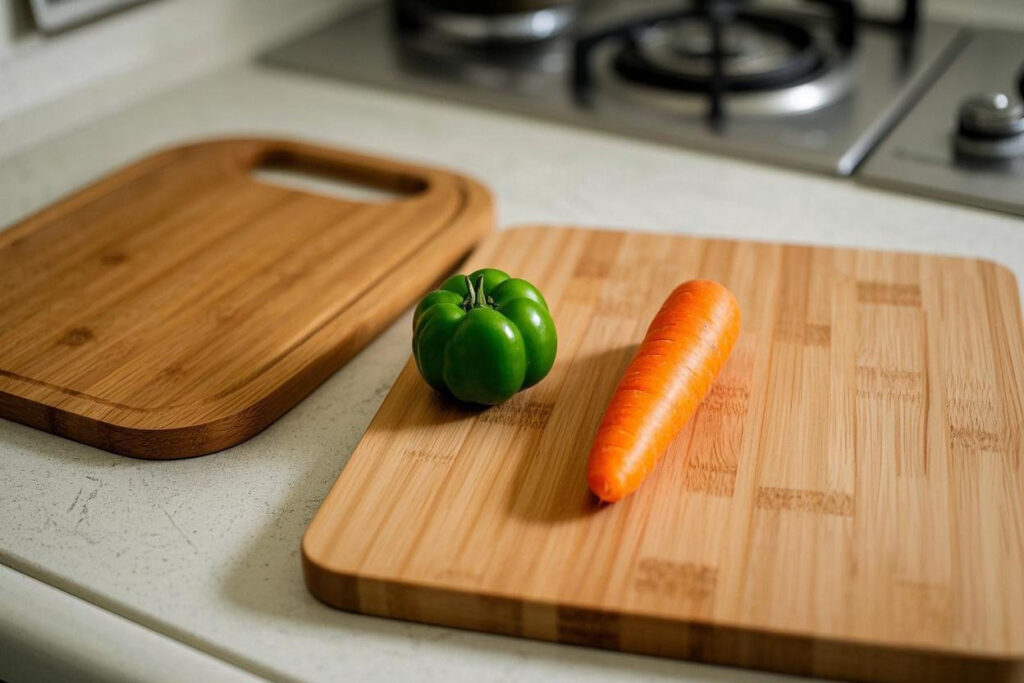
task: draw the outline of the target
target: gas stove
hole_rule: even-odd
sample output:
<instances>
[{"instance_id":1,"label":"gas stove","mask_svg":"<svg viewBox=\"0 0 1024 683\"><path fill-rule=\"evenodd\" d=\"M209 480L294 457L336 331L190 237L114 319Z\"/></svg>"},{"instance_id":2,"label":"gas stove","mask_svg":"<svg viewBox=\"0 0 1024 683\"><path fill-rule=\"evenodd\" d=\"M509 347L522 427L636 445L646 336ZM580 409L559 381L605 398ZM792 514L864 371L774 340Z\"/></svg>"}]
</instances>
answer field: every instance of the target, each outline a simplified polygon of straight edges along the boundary
<instances>
[{"instance_id":1,"label":"gas stove","mask_svg":"<svg viewBox=\"0 0 1024 683\"><path fill-rule=\"evenodd\" d=\"M861 16L852 0L808 0L783 7L750 0L591 0L573 3L566 0L526 0L480 3L459 0L398 0L364 9L266 54L265 62L343 79L475 104L648 139L841 175L855 174L872 150L888 148L883 139L933 87L978 37L969 29L919 19L916 0L904 0L900 13L888 19ZM951 138L942 140L946 163L974 168L987 163L965 151L990 139L970 133L971 122L987 114L967 114L967 133L950 126L956 111L929 114L929 126L949 129ZM1006 200L972 200L970 192L940 192L944 197L1024 213L1024 191L1013 191L1024 178L1006 158L999 162L1007 179ZM885 174L907 181L905 149L889 164L871 162L872 182L891 185ZM929 180L918 188L903 181L903 190L933 189ZM1012 141L999 149L1014 150Z\"/></svg>"}]
</instances>

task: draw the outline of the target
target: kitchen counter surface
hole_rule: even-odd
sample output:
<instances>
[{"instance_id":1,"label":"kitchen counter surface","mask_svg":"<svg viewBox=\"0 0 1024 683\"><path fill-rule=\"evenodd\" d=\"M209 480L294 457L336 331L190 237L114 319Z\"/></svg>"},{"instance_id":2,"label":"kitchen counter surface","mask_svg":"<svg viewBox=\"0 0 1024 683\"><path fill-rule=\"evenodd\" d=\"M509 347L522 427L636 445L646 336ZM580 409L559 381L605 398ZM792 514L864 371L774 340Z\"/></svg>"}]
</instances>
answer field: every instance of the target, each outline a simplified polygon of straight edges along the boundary
<instances>
[{"instance_id":1,"label":"kitchen counter surface","mask_svg":"<svg viewBox=\"0 0 1024 683\"><path fill-rule=\"evenodd\" d=\"M452 681L557 680L780 680L784 677L451 630L336 612L317 603L302 586L298 541L311 516L337 476L409 354L408 312L312 395L259 436L226 452L194 460L167 462L133 461L0 419L0 563L255 674L271 678ZM395 95L246 64L226 68L0 160L0 225L7 225L97 177L155 149L185 140L221 135L289 136L457 169L485 181L498 200L500 226L539 221L807 243L919 250L993 258L1024 274L1024 220L865 188L846 180L804 174L430 101ZM10 577L0 571L0 593L13 589ZM172 666L178 655L169 648L161 665Z\"/></svg>"}]
</instances>

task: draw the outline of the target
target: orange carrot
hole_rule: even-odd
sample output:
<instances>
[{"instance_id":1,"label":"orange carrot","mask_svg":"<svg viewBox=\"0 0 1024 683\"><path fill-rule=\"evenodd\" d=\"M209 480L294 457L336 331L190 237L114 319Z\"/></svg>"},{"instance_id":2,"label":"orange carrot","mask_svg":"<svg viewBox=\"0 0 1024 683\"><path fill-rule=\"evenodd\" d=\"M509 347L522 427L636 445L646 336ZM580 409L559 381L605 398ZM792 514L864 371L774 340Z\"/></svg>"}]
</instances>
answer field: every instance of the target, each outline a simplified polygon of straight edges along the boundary
<instances>
[{"instance_id":1,"label":"orange carrot","mask_svg":"<svg viewBox=\"0 0 1024 683\"><path fill-rule=\"evenodd\" d=\"M653 320L644 339L616 388L599 428L589 457L588 482L590 489L604 502L618 501L637 489L697 409L731 352L740 329L740 311L734 295L722 285L709 280L693 280L680 285L671 293Z\"/></svg>"}]
</instances>

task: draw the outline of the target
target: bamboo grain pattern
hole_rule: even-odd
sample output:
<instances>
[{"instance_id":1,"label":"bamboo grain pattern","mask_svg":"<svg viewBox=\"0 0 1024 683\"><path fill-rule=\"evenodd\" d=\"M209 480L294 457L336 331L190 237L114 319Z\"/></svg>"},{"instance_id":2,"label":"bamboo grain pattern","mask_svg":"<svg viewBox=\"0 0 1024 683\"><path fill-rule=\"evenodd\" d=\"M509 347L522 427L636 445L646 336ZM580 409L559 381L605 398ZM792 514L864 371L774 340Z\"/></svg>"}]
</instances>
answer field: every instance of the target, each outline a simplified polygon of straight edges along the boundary
<instances>
[{"instance_id":1,"label":"bamboo grain pattern","mask_svg":"<svg viewBox=\"0 0 1024 683\"><path fill-rule=\"evenodd\" d=\"M456 264L493 225L491 197L481 185L452 173L289 141L238 139L196 143L157 153L107 177L0 234L0 415L111 451L144 458L180 458L218 451L254 435L303 398ZM251 172L264 167L293 168L389 190L400 195L392 201L360 203L259 182Z\"/></svg>"},{"instance_id":2,"label":"bamboo grain pattern","mask_svg":"<svg viewBox=\"0 0 1024 683\"><path fill-rule=\"evenodd\" d=\"M498 233L487 240L465 268L496 266L537 283L552 306L560 340L559 357L548 379L501 406L482 411L456 407L427 389L409 362L302 539L303 563L308 588L322 601L345 610L553 641L825 677L880 680L1021 680L1024 654L1024 519L1021 428L1024 420L1024 341L1017 285L1011 272L990 262L904 253L873 252L570 229L535 227ZM744 326L733 355L701 408L639 491L621 503L600 507L585 486L586 457L605 405L647 324L673 285L698 276L722 281L738 296Z\"/></svg>"}]
</instances>

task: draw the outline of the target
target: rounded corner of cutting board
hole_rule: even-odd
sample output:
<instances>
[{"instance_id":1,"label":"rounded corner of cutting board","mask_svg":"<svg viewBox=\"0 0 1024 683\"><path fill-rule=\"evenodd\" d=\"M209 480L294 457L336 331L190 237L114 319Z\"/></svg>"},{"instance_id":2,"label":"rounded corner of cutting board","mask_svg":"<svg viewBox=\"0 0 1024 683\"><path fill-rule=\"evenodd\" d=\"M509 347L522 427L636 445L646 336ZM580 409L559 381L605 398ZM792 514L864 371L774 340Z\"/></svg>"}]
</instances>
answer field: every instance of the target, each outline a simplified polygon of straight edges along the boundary
<instances>
[{"instance_id":1,"label":"rounded corner of cutting board","mask_svg":"<svg viewBox=\"0 0 1024 683\"><path fill-rule=\"evenodd\" d=\"M997 273L999 277L1006 279L1008 283L1012 285L1014 289L1018 288L1019 279L1012 268L995 259L979 259L980 262L991 267Z\"/></svg>"},{"instance_id":2,"label":"rounded corner of cutting board","mask_svg":"<svg viewBox=\"0 0 1024 683\"><path fill-rule=\"evenodd\" d=\"M359 577L355 574L328 566L323 558L316 557L307 541L309 530L304 533L300 546L300 550L304 581L308 592L321 602L331 607L353 612L361 612L358 596L358 587Z\"/></svg>"}]
</instances>

